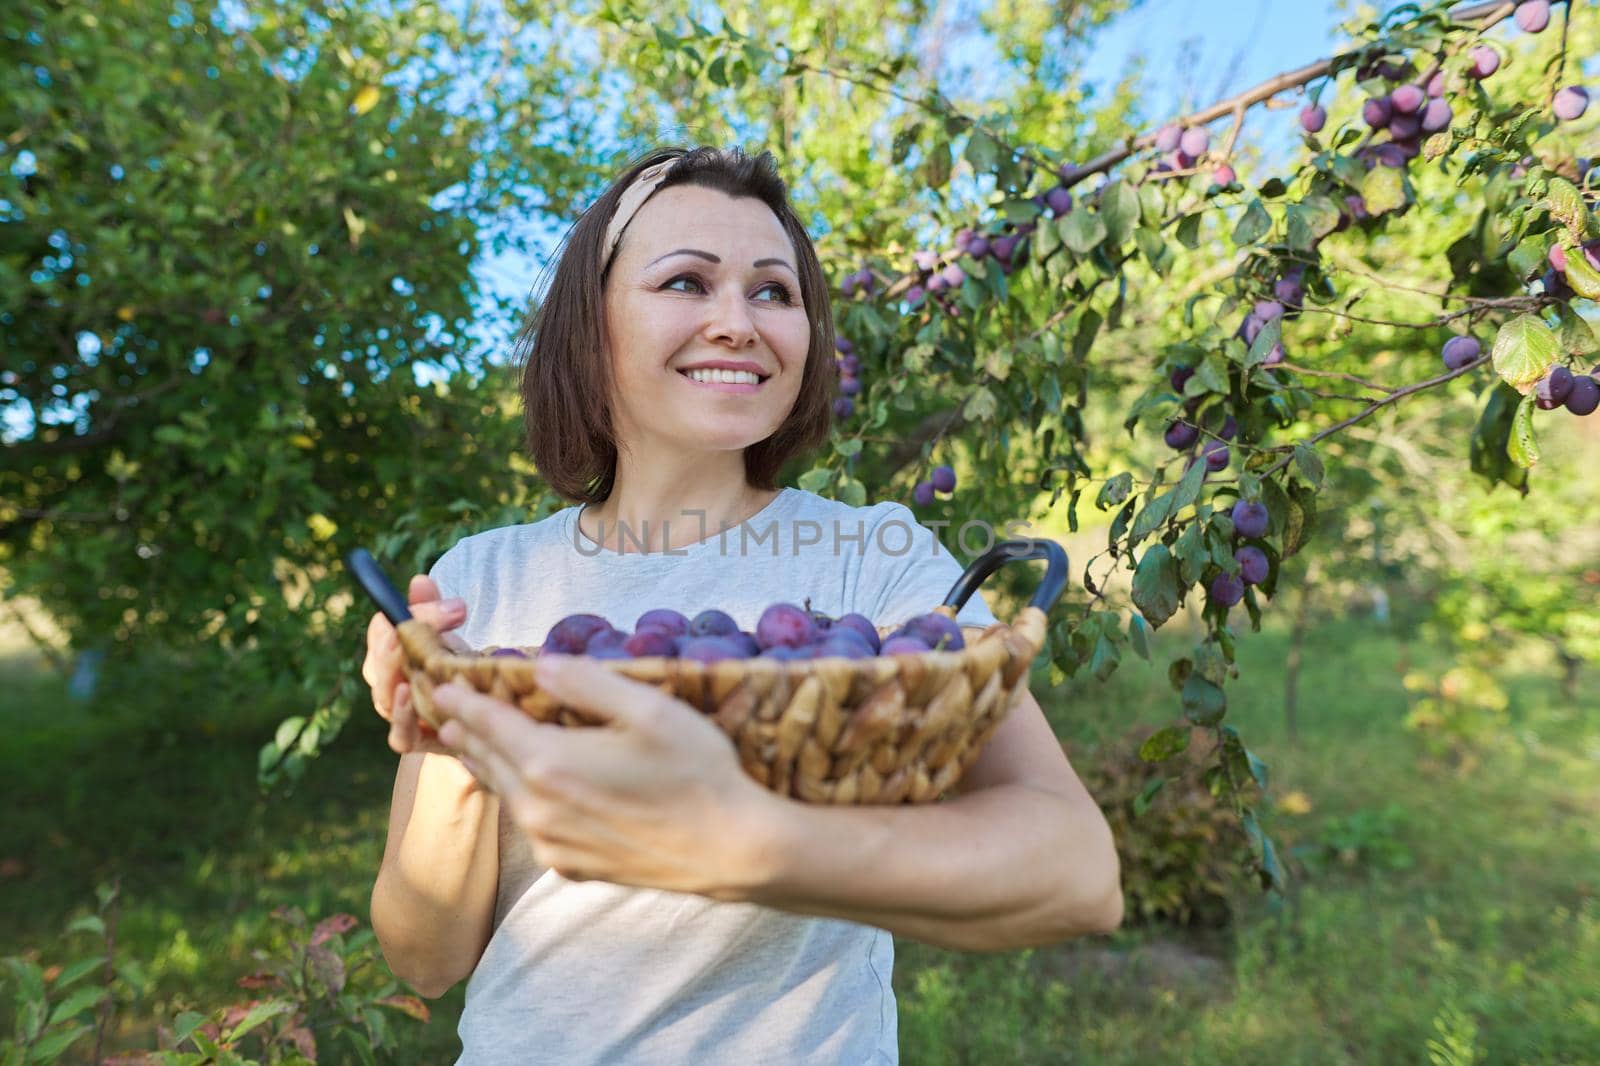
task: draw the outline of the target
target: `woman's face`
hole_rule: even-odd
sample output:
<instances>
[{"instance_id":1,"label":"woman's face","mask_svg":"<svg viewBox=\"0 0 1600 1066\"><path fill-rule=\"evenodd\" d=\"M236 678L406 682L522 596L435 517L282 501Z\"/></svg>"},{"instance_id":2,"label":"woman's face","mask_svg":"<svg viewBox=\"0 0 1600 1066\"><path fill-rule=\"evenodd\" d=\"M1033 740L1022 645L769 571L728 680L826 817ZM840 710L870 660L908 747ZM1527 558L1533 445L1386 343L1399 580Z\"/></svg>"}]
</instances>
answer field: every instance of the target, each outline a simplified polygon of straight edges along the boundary
<instances>
[{"instance_id":1,"label":"woman's face","mask_svg":"<svg viewBox=\"0 0 1600 1066\"><path fill-rule=\"evenodd\" d=\"M604 300L612 369L616 383L615 414L620 443L645 457L658 447L677 451L739 451L770 436L781 426L796 402L807 360L811 324L800 294L797 257L778 218L763 202L697 186L676 186L659 191L632 217L606 283ZM708 364L744 364L760 381L693 380L686 371Z\"/></svg>"}]
</instances>

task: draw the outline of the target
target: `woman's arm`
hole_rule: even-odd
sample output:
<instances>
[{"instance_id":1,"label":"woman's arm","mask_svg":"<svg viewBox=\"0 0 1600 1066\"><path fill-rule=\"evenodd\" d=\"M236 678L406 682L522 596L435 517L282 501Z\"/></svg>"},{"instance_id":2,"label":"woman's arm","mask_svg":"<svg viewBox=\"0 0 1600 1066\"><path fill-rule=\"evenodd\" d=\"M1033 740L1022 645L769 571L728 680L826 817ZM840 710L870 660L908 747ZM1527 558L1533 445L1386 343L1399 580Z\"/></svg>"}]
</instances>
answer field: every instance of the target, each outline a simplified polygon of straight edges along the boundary
<instances>
[{"instance_id":1,"label":"woman's arm","mask_svg":"<svg viewBox=\"0 0 1600 1066\"><path fill-rule=\"evenodd\" d=\"M860 922L939 947L977 951L1016 950L1117 928L1123 909L1118 858L1108 823L1068 762L1036 699L1026 690L959 785L957 797L942 803L896 807L833 807L782 800L764 807L756 826L757 844L749 881L723 896L799 913Z\"/></svg>"},{"instance_id":2,"label":"woman's arm","mask_svg":"<svg viewBox=\"0 0 1600 1066\"><path fill-rule=\"evenodd\" d=\"M398 768L385 851L371 897L371 922L389 969L425 997L435 999L472 972L491 935L498 876L498 799L482 788L456 757L416 753L403 755Z\"/></svg>"}]
</instances>

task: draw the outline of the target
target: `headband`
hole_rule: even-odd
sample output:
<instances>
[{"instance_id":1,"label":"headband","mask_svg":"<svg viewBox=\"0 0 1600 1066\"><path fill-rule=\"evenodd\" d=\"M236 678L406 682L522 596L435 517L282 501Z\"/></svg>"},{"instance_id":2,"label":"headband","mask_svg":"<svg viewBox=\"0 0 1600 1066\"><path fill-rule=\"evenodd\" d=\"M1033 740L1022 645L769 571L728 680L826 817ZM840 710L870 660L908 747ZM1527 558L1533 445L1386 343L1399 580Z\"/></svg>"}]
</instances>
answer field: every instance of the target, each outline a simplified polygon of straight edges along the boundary
<instances>
[{"instance_id":1,"label":"headband","mask_svg":"<svg viewBox=\"0 0 1600 1066\"><path fill-rule=\"evenodd\" d=\"M634 215L657 189L673 165L682 156L675 156L643 170L621 197L607 229L605 240L603 263L609 263L622 233Z\"/></svg>"}]
</instances>

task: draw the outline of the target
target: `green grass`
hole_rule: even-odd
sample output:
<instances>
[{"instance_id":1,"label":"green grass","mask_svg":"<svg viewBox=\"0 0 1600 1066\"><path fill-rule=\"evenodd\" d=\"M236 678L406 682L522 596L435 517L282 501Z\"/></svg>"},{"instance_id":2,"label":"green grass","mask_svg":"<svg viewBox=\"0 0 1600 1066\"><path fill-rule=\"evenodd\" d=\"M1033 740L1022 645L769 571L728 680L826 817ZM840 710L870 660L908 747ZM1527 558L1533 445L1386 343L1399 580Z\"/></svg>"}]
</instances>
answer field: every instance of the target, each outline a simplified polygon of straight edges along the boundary
<instances>
[{"instance_id":1,"label":"green grass","mask_svg":"<svg viewBox=\"0 0 1600 1066\"><path fill-rule=\"evenodd\" d=\"M1430 759L1402 724L1408 705L1394 636L1359 619L1315 627L1307 641L1298 746L1287 743L1281 711L1285 635L1271 628L1241 639L1241 679L1230 685L1230 720L1271 767L1275 797L1296 789L1311 801L1306 814L1266 813L1265 825L1288 855L1333 854L1322 840L1358 844L1353 861L1295 862L1292 892L1281 907L1240 883L1236 924L1220 932L1126 929L1111 937L1004 955L955 954L900 940L896 972L903 1062L914 1065L952 1063L1592 1063L1600 1049L1600 714L1563 703L1552 676L1507 669L1499 678L1513 696L1507 740L1466 773ZM57 933L72 916L92 910L96 883L118 873L125 900L119 939L150 971L154 991L119 1036L124 1046L151 1045L154 1021L234 1001L233 980L257 967L250 953L282 934L268 911L286 902L318 918L344 909L366 921L368 895L381 852L394 763L376 719L359 716L320 758L293 796L257 796L254 754L274 724L298 709L284 689L220 705L201 671L148 665L116 671L92 706L70 701L60 680L20 661L0 662L0 680L13 707L0 763L13 802L0 825L0 860L21 860L21 875L0 878L0 956L34 950L45 964L71 956ZM1135 725L1170 722L1176 703L1163 670L1132 659L1105 685L1075 680L1044 700L1076 763L1089 759L1094 743ZM442 998L396 1062L451 1062L463 987ZM1412 645L1411 668L1438 668L1448 661L1440 649ZM1155 642L1156 664L1187 646L1186 635L1164 631Z\"/></svg>"}]
</instances>

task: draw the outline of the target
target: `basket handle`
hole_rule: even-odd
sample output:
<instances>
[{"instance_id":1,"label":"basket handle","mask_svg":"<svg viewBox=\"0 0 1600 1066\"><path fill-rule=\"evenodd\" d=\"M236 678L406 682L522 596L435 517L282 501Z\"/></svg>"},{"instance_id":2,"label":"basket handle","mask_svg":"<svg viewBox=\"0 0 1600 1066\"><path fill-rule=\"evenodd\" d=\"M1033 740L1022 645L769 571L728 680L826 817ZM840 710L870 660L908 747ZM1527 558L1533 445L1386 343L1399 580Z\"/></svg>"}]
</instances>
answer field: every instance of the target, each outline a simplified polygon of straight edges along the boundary
<instances>
[{"instance_id":1,"label":"basket handle","mask_svg":"<svg viewBox=\"0 0 1600 1066\"><path fill-rule=\"evenodd\" d=\"M412 618L405 598L389 579L378 563L366 549L358 547L348 553L345 560L348 569L383 614L396 626Z\"/></svg>"},{"instance_id":2,"label":"basket handle","mask_svg":"<svg viewBox=\"0 0 1600 1066\"><path fill-rule=\"evenodd\" d=\"M999 542L971 563L944 600L944 605L960 610L989 575L1007 562L1046 559L1046 572L1028 605L1048 613L1067 585L1069 564L1066 552L1056 541L1042 538L1025 538Z\"/></svg>"}]
</instances>

